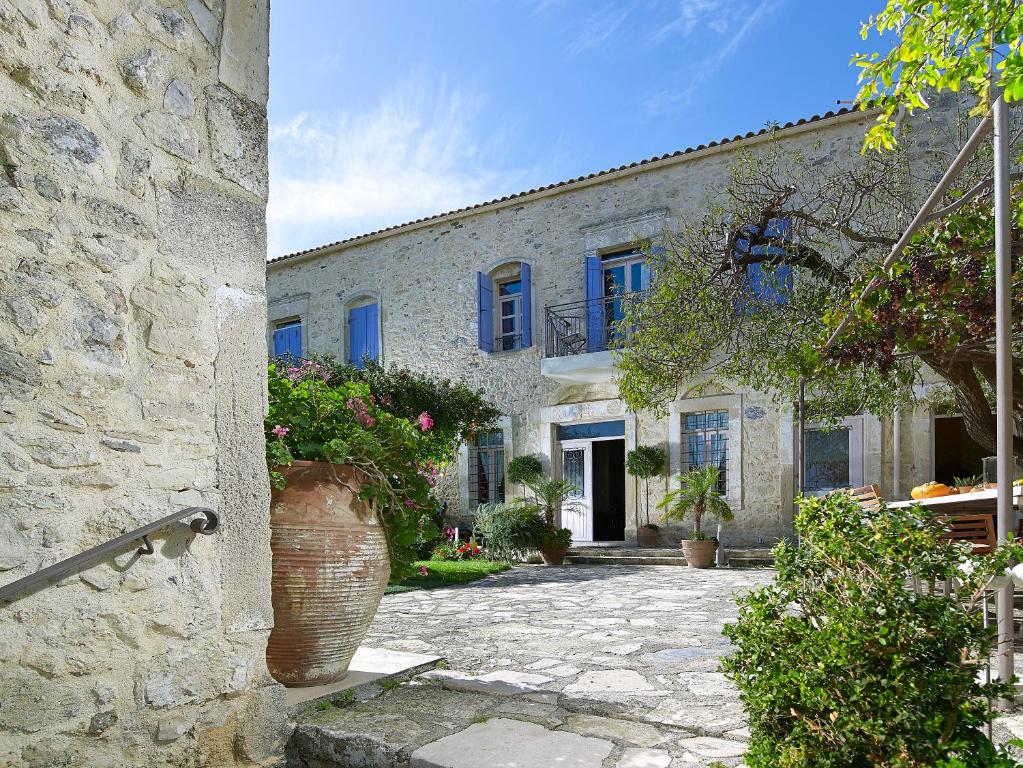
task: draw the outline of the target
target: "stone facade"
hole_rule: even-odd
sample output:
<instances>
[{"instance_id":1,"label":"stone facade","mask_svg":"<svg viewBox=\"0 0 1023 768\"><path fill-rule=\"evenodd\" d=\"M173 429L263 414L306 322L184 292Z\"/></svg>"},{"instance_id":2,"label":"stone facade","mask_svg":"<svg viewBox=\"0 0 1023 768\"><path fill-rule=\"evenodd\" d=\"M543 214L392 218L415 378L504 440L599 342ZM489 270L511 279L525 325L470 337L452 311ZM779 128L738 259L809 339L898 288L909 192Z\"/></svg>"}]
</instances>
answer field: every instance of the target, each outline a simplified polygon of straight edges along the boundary
<instances>
[{"instance_id":1,"label":"stone facade","mask_svg":"<svg viewBox=\"0 0 1023 768\"><path fill-rule=\"evenodd\" d=\"M188 505L210 506L221 514L222 528L212 536L194 536L184 523L153 536L156 554L142 557L130 550L0 607L0 766L223 766L265 764L283 749L283 691L267 674L264 652L271 624L268 488L263 458L265 280L266 120L269 7L263 0L0 0L0 573L0 583L10 582Z\"/></svg>"},{"instance_id":2,"label":"stone facade","mask_svg":"<svg viewBox=\"0 0 1023 768\"><path fill-rule=\"evenodd\" d=\"M617 394L609 352L544 359L544 307L586 299L583 260L643 241L656 244L666 228L701 215L709 199L728 183L728 170L739 147L755 152L770 136L760 135L655 160L372 234L272 262L268 267L269 335L278 321L301 319L304 352L346 356L345 308L366 295L379 300L381 360L467 381L487 394L506 414L506 454L540 453L558 469L557 425L624 419L626 448L655 443L669 450L671 476L680 470L682 414L711 409L727 411L729 443L727 495L737 518L723 529L726 546L769 545L791 533L795 431L791 407L780 407L767 394L748 391L711 391L673 404L668 415L628 414ZM477 348L477 272L495 275L509 263L527 263L531 266L533 346L518 351L487 353ZM787 127L774 136L810 156L856 157L871 115L848 113ZM891 424L863 415L852 424L863 445L863 482L877 482L892 497ZM930 414L903 414L901 493L931 473L926 429ZM458 469L443 487L456 520L469 517L465 451ZM633 478L626 479L626 539L635 537L634 515L640 494ZM667 476L652 483L654 503L671 482ZM921 121L949 119L935 109ZM665 542L677 540L676 530L667 532Z\"/></svg>"}]
</instances>

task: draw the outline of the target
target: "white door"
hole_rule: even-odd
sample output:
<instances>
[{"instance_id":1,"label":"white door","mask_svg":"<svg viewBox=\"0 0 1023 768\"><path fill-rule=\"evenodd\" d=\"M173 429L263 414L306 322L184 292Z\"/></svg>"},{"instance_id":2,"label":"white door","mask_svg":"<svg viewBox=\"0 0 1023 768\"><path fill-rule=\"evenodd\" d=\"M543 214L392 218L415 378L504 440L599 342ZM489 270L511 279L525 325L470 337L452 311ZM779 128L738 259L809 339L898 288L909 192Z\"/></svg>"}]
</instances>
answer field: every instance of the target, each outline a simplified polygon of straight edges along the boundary
<instances>
[{"instance_id":1,"label":"white door","mask_svg":"<svg viewBox=\"0 0 1023 768\"><path fill-rule=\"evenodd\" d=\"M574 490L569 494L562 508L561 526L572 530L572 539L574 543L593 541L592 510L592 450L589 442L570 441L561 444L561 457L562 477L574 486Z\"/></svg>"},{"instance_id":2,"label":"white door","mask_svg":"<svg viewBox=\"0 0 1023 768\"><path fill-rule=\"evenodd\" d=\"M864 485L863 417L851 417L827 432L817 425L807 426L805 437L806 494L822 495L839 488L856 488Z\"/></svg>"}]
</instances>

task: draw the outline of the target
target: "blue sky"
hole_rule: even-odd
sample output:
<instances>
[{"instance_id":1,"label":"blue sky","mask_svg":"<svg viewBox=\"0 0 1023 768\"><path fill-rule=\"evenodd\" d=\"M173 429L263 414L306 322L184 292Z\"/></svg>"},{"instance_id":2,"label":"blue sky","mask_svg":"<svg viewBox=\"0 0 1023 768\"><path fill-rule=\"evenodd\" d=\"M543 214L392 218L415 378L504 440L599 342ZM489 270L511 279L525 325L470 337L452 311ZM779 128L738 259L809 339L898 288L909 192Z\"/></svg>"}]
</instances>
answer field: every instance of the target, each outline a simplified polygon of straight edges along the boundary
<instances>
[{"instance_id":1,"label":"blue sky","mask_svg":"<svg viewBox=\"0 0 1023 768\"><path fill-rule=\"evenodd\" d=\"M269 254L274 256L663 153L837 108L835 101L854 97L856 73L848 64L851 53L874 48L859 38L859 22L883 6L882 0L292 0L272 4L271 43Z\"/></svg>"}]
</instances>

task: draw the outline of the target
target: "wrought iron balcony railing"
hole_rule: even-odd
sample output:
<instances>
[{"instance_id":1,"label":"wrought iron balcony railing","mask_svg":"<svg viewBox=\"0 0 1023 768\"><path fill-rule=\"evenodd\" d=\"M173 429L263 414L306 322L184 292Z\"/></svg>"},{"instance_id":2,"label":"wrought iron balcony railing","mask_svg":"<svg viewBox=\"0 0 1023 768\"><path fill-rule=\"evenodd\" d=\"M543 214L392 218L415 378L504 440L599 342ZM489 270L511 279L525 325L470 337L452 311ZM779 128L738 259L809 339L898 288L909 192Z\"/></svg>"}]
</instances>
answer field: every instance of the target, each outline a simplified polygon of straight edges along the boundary
<instances>
[{"instance_id":1,"label":"wrought iron balcony railing","mask_svg":"<svg viewBox=\"0 0 1023 768\"><path fill-rule=\"evenodd\" d=\"M631 331L624 323L632 306L644 296L646 292L638 291L545 307L545 357L557 357L605 351L626 342Z\"/></svg>"}]
</instances>

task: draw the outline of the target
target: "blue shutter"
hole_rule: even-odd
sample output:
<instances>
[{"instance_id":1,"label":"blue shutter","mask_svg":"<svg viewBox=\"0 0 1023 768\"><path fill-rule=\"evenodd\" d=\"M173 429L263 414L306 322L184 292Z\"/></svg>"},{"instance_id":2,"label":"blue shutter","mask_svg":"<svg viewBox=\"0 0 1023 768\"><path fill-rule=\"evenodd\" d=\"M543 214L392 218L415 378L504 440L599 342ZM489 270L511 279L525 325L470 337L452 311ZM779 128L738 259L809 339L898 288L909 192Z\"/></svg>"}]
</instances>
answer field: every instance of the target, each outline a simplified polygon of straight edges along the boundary
<instances>
[{"instance_id":1,"label":"blue shutter","mask_svg":"<svg viewBox=\"0 0 1023 768\"><path fill-rule=\"evenodd\" d=\"M531 326L532 320L531 281L531 269L530 265L524 262L520 262L521 302L521 310L522 314L521 323L521 347L527 348L532 346L532 330Z\"/></svg>"},{"instance_id":2,"label":"blue shutter","mask_svg":"<svg viewBox=\"0 0 1023 768\"><path fill-rule=\"evenodd\" d=\"M302 357L302 326L300 322L290 324L276 328L273 334L273 354L278 357L291 356L298 358Z\"/></svg>"},{"instance_id":3,"label":"blue shutter","mask_svg":"<svg viewBox=\"0 0 1023 768\"><path fill-rule=\"evenodd\" d=\"M348 351L348 361L358 367L363 367L363 358L367 354L366 345L366 314L361 307L349 310L348 323L349 338Z\"/></svg>"},{"instance_id":4,"label":"blue shutter","mask_svg":"<svg viewBox=\"0 0 1023 768\"><path fill-rule=\"evenodd\" d=\"M486 352L493 352L494 341L493 324L493 289L492 282L489 277L481 272L477 272L478 348Z\"/></svg>"},{"instance_id":5,"label":"blue shutter","mask_svg":"<svg viewBox=\"0 0 1023 768\"><path fill-rule=\"evenodd\" d=\"M380 348L379 339L378 305L375 303L364 307L366 319L366 355L373 360L379 360L379 352Z\"/></svg>"},{"instance_id":6,"label":"blue shutter","mask_svg":"<svg viewBox=\"0 0 1023 768\"><path fill-rule=\"evenodd\" d=\"M587 309L586 323L587 333L587 352L602 351L606 349L604 326L603 279L601 260L598 256L586 257L585 271Z\"/></svg>"}]
</instances>

